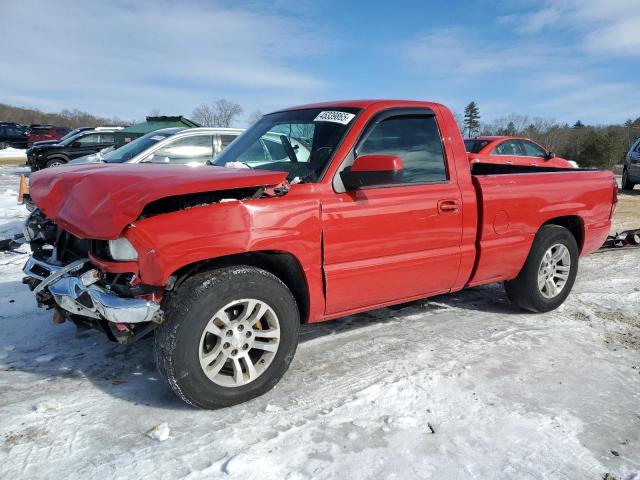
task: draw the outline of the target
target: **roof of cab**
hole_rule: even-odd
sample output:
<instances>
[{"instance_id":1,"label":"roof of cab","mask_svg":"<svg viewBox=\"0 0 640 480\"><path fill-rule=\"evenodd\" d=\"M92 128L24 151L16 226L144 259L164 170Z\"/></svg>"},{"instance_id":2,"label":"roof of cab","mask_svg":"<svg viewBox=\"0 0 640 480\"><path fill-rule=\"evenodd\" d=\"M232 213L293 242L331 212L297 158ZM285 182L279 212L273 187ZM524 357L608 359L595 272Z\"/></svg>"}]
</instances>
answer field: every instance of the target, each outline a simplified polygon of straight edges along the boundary
<instances>
[{"instance_id":1,"label":"roof of cab","mask_svg":"<svg viewBox=\"0 0 640 480\"><path fill-rule=\"evenodd\" d=\"M406 100L382 99L365 99L361 100L352 100L334 101L300 105L281 109L271 113L293 110L320 108L357 108L364 109L376 104L388 104L382 106L395 107L425 107L430 108L434 106L440 106L440 104L433 102Z\"/></svg>"}]
</instances>

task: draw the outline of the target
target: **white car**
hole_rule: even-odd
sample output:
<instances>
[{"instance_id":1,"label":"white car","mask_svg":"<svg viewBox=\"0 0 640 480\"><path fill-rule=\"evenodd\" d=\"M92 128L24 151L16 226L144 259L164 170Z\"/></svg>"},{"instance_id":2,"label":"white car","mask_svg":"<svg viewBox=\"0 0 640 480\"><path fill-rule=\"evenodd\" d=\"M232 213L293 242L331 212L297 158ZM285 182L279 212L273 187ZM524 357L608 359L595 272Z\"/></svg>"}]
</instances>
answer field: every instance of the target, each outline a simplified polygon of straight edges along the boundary
<instances>
[{"instance_id":1,"label":"white car","mask_svg":"<svg viewBox=\"0 0 640 480\"><path fill-rule=\"evenodd\" d=\"M70 164L103 162L108 163L165 163L195 165L205 164L212 161L224 148L242 133L245 129L198 127L200 128L181 128L177 127L161 129L147 134L119 148L106 153L104 152L74 160Z\"/></svg>"}]
</instances>

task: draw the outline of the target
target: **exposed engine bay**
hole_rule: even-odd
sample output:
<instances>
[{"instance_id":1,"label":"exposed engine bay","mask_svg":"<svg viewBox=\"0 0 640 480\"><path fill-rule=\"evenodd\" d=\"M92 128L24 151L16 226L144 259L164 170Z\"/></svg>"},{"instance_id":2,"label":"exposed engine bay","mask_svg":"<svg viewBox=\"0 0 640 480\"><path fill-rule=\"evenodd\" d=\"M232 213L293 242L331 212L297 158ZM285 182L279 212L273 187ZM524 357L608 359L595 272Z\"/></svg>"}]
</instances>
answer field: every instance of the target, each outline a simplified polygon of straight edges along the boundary
<instances>
[{"instance_id":1,"label":"exposed engine bay","mask_svg":"<svg viewBox=\"0 0 640 480\"><path fill-rule=\"evenodd\" d=\"M22 280L34 293L39 306L54 310L54 323L73 322L79 328L96 328L106 333L111 340L126 343L140 339L163 321L163 313L160 305L164 292L162 287L144 285L135 272L136 268L135 262L128 262L128 271L112 273L96 268L102 262L117 262L122 259L113 254L120 250L123 239L111 240L82 239L59 227L40 210L36 209L27 218L23 230L24 237L31 247L32 253L23 270L27 276ZM238 201L282 195L288 191L287 184L272 188L256 187L181 195L162 198L147 205L139 216L138 220L191 208L232 201Z\"/></svg>"},{"instance_id":2,"label":"exposed engine bay","mask_svg":"<svg viewBox=\"0 0 640 480\"><path fill-rule=\"evenodd\" d=\"M24 236L30 245L32 253L23 270L27 276L22 280L34 293L39 306L54 309L54 323L61 323L67 320L72 321L79 329L96 328L106 333L111 340L126 343L136 340L152 330L162 319L162 312L155 296L162 296L157 287L143 286L133 273L106 273L95 268L89 260L90 256L107 259L111 259L108 241L81 239L61 229L45 217L40 210L34 210L25 223Z\"/></svg>"}]
</instances>

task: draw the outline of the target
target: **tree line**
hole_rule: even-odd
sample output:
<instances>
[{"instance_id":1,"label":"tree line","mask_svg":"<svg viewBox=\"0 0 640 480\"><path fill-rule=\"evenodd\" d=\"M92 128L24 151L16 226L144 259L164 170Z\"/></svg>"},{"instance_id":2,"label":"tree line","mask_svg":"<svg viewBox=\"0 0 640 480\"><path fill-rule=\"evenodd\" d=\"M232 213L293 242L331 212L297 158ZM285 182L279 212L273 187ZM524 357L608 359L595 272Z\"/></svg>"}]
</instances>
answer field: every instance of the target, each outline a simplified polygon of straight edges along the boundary
<instances>
[{"instance_id":1,"label":"tree line","mask_svg":"<svg viewBox=\"0 0 640 480\"><path fill-rule=\"evenodd\" d=\"M586 125L579 120L572 124L558 122L552 119L516 114L511 114L486 123L481 121L480 111L476 102L470 102L465 108L463 116L455 115L464 136L495 135L520 136L529 138L541 144L560 157L576 161L581 167L593 167L609 169L622 162L631 146L640 136L640 117L628 120L622 124L598 125Z\"/></svg>"},{"instance_id":2,"label":"tree line","mask_svg":"<svg viewBox=\"0 0 640 480\"><path fill-rule=\"evenodd\" d=\"M515 113L495 119L491 122L482 122L478 104L472 101L466 107L463 115L455 115L464 136L491 135L503 135L528 137L541 144L561 157L576 161L581 166L587 167L610 168L623 161L627 152L636 139L640 137L640 117L628 120L622 124L598 125L586 125L578 119L574 124L556 122L552 119L530 116ZM49 113L36 109L22 108L0 103L0 121L9 121L27 125L40 123L72 128L84 126L121 125L136 123L136 121L125 121L118 117L109 118L96 116L76 109L66 109L56 113ZM235 127L244 110L239 103L223 98L202 104L193 110L190 118L204 127ZM250 126L262 116L261 111L255 111L247 116L247 122ZM160 115L160 110L153 110L149 113L154 116Z\"/></svg>"},{"instance_id":3,"label":"tree line","mask_svg":"<svg viewBox=\"0 0 640 480\"><path fill-rule=\"evenodd\" d=\"M73 129L84 126L124 125L128 123L118 117L108 118L96 116L76 109L65 109L60 112L52 113L44 112L38 109L25 108L17 107L6 104L0 103L0 121L13 122L24 125L39 124L51 124L57 126Z\"/></svg>"},{"instance_id":4,"label":"tree line","mask_svg":"<svg viewBox=\"0 0 640 480\"><path fill-rule=\"evenodd\" d=\"M25 125L38 124L50 124L62 127L67 127L72 129L85 126L100 126L111 125L115 126L128 125L140 122L142 120L124 120L118 117L107 118L93 115L77 109L67 109L54 113L42 111L38 109L18 107L6 104L0 103L0 122L12 122ZM192 111L191 119L202 126L209 127L229 127L236 126L240 116L243 112L243 108L237 103L227 99L219 99L209 103L204 103ZM248 116L247 123L251 124L258 120L263 114L259 111L254 111ZM167 113L163 113L158 109L153 109L149 112L149 116L169 115Z\"/></svg>"}]
</instances>

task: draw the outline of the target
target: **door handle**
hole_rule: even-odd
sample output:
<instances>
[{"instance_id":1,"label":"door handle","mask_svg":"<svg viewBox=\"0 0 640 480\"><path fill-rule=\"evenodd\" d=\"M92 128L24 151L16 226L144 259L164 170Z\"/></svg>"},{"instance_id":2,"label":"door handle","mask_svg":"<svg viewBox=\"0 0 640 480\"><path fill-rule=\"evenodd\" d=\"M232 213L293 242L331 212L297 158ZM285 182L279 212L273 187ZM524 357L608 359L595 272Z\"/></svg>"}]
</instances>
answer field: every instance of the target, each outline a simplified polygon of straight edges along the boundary
<instances>
[{"instance_id":1,"label":"door handle","mask_svg":"<svg viewBox=\"0 0 640 480\"><path fill-rule=\"evenodd\" d=\"M438 209L439 213L446 214L450 214L459 212L460 205L458 201L454 200L439 200L438 203Z\"/></svg>"}]
</instances>

